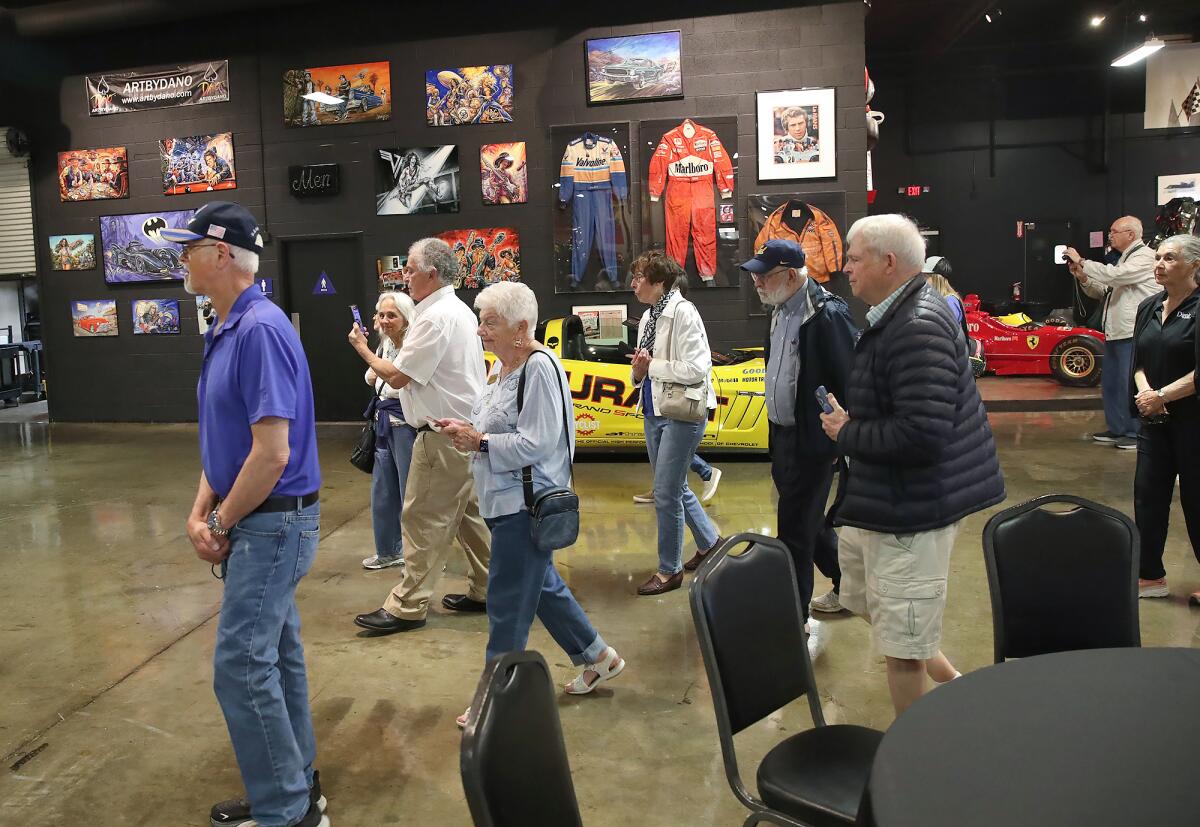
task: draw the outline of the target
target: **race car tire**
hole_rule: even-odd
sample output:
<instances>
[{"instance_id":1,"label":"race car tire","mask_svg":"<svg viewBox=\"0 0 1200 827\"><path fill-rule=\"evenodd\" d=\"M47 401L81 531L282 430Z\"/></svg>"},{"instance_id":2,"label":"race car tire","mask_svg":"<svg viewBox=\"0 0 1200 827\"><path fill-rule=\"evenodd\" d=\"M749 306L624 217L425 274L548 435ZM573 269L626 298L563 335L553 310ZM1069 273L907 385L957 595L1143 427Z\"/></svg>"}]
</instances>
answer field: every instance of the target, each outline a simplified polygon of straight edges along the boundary
<instances>
[{"instance_id":1,"label":"race car tire","mask_svg":"<svg viewBox=\"0 0 1200 827\"><path fill-rule=\"evenodd\" d=\"M1051 373L1061 384L1073 387L1091 387L1099 383L1101 378L1103 345L1099 340L1089 336L1072 336L1065 339L1054 348L1049 358Z\"/></svg>"}]
</instances>

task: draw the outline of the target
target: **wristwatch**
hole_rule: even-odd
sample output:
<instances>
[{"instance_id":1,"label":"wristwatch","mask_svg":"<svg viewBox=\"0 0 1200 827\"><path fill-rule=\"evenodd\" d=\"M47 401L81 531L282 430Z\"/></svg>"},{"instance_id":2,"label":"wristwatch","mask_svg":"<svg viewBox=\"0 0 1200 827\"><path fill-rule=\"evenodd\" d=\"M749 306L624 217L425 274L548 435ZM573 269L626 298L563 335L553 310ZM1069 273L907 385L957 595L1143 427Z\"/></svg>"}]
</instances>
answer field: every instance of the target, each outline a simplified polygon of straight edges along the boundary
<instances>
[{"instance_id":1,"label":"wristwatch","mask_svg":"<svg viewBox=\"0 0 1200 827\"><path fill-rule=\"evenodd\" d=\"M218 537L227 537L231 531L227 528L223 527L221 518L217 509L214 508L207 518L207 526L211 534Z\"/></svg>"},{"instance_id":2,"label":"wristwatch","mask_svg":"<svg viewBox=\"0 0 1200 827\"><path fill-rule=\"evenodd\" d=\"M1167 401L1166 396L1163 390L1159 389L1155 391L1157 395L1165 404Z\"/></svg>"},{"instance_id":3,"label":"wristwatch","mask_svg":"<svg viewBox=\"0 0 1200 827\"><path fill-rule=\"evenodd\" d=\"M487 434L480 434L479 445L478 451L481 453L488 453L488 438Z\"/></svg>"}]
</instances>

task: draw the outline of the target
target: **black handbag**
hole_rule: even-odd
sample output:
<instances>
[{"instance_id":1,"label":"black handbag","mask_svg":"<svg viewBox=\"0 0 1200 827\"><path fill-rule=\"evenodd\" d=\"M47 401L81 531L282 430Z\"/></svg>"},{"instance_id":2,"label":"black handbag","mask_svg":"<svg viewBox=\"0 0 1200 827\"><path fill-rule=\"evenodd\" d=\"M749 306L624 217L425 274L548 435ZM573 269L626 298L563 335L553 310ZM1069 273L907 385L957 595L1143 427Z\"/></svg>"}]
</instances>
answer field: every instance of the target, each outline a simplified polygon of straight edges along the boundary
<instances>
[{"instance_id":1,"label":"black handbag","mask_svg":"<svg viewBox=\"0 0 1200 827\"><path fill-rule=\"evenodd\" d=\"M569 487L548 487L535 494L532 481L532 466L526 466L521 470L525 502L531 517L530 538L536 548L543 552L550 552L573 545L577 541L579 530L579 502L577 494ZM522 408L526 375L523 367L518 383L517 402L518 417ZM563 396L563 422L568 452L570 452L570 434L568 428L568 411L565 396ZM573 462L571 466L573 477Z\"/></svg>"},{"instance_id":2,"label":"black handbag","mask_svg":"<svg viewBox=\"0 0 1200 827\"><path fill-rule=\"evenodd\" d=\"M377 438L375 417L376 405L380 397L380 389L377 387L374 399L369 405L366 412L367 422L359 436L356 444L350 455L350 464L367 474L372 474L375 463L376 443Z\"/></svg>"}]
</instances>

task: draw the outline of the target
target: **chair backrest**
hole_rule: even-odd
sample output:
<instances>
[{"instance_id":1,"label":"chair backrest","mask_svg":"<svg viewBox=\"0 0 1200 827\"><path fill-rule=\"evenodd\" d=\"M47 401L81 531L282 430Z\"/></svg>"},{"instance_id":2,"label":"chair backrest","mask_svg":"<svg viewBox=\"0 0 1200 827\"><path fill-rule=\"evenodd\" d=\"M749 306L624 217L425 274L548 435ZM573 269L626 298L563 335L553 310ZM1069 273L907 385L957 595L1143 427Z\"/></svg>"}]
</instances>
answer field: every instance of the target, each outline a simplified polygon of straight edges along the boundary
<instances>
[{"instance_id":1,"label":"chair backrest","mask_svg":"<svg viewBox=\"0 0 1200 827\"><path fill-rule=\"evenodd\" d=\"M556 704L556 695L545 660L536 651L510 652L489 662L479 683L461 743L460 766L465 793L476 827L527 827L533 825L580 827L581 821Z\"/></svg>"},{"instance_id":2,"label":"chair backrest","mask_svg":"<svg viewBox=\"0 0 1200 827\"><path fill-rule=\"evenodd\" d=\"M704 562L689 589L693 617L714 700L723 749L733 735L807 693L815 724L824 725L803 631L803 617L793 562L787 549L778 539L746 533L731 537ZM729 555L732 549L749 544L743 554Z\"/></svg>"},{"instance_id":3,"label":"chair backrest","mask_svg":"<svg viewBox=\"0 0 1200 827\"><path fill-rule=\"evenodd\" d=\"M984 527L983 542L993 614L995 661L1055 652L1094 648L1140 646L1137 586L1139 559L1139 536L1133 521L1114 509L1071 495L1045 495L995 514ZM1068 510L1046 510L1046 506L1058 504L1074 506Z\"/></svg>"}]
</instances>

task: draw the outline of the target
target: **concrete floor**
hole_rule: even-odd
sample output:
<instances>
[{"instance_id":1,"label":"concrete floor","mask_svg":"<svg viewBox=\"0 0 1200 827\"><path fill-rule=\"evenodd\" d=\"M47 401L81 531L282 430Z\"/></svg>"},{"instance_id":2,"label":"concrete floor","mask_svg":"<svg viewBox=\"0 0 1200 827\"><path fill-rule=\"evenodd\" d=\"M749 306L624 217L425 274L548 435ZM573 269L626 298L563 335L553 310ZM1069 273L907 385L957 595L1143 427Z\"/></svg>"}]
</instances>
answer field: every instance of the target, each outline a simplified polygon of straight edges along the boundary
<instances>
[{"instance_id":1,"label":"concrete floor","mask_svg":"<svg viewBox=\"0 0 1200 827\"><path fill-rule=\"evenodd\" d=\"M191 552L182 528L198 472L194 426L33 424L0 424L0 514L3 623L0 627L0 824L206 825L210 803L240 792L240 779L211 688L211 658L221 586ZM323 782L334 824L469 825L459 777L459 734L453 722L472 696L482 665L486 620L435 612L424 631L380 639L363 638L351 621L354 613L376 609L395 578L392 572L365 573L358 561L371 552L367 478L346 462L351 437L338 430L323 436L322 542L317 564L300 590ZM585 824L646 824L646 812L667 812L655 824L738 825L745 816L725 783L709 693L683 589L660 598L633 598L633 589L653 568L653 507L632 505L629 496L650 485L644 462L582 462L576 470L585 511L580 544L560 556L561 570L602 634L629 660L623 677L589 697L561 699L559 707ZM1053 490L1076 493L1130 512L1134 454L1092 444L1085 435L1103 426L1096 412L993 414L1011 504ZM886 728L892 718L881 661L871 653L866 624L843 616L830 621L833 640L815 668L828 720ZM987 513L970 517L960 535L952 567L944 649L963 672L991 661L991 619L979 539ZM1200 578L1176 507L1166 556L1173 598L1142 602L1143 644L1199 646L1200 613L1184 602ZM709 508L723 532L774 530L774 493L765 462L725 462L721 491ZM738 737L746 774L751 781L757 757L785 734L811 725L800 703ZM530 640L563 680L574 673L539 626ZM440 590L455 591L464 583L462 557L454 559Z\"/></svg>"}]
</instances>

